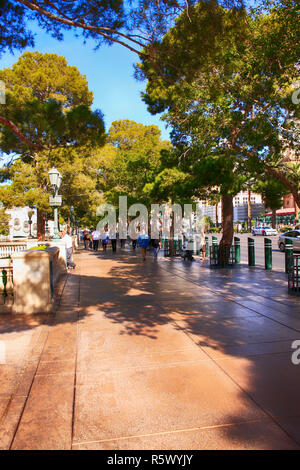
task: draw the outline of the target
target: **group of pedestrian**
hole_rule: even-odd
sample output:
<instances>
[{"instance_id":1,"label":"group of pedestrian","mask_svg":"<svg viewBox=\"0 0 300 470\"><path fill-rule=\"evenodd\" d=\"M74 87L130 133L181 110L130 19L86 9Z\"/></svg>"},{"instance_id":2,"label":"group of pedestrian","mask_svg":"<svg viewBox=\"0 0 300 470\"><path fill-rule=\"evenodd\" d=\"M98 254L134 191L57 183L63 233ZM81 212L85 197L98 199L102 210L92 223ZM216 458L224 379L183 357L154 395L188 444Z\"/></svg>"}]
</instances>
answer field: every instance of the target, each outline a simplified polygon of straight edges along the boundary
<instances>
[{"instance_id":1,"label":"group of pedestrian","mask_svg":"<svg viewBox=\"0 0 300 470\"><path fill-rule=\"evenodd\" d=\"M116 252L117 248L117 240L119 240L121 249L125 247L127 240L119 238L118 233L108 234L110 233L106 230L101 234L96 228L92 230L85 229L83 233L83 238L85 250L91 249L97 252L99 248L100 241L104 252L106 252L109 241L111 242L112 252ZM142 260L145 262L148 248L152 247L153 256L156 260L161 247L161 243L159 239L151 239L147 233L143 232L136 238L131 238L132 248L135 251L138 246L140 249ZM183 245L183 258L193 260L192 254L194 250L194 245L193 240L185 237ZM202 253L202 258L205 259L205 237L201 237L200 250Z\"/></svg>"},{"instance_id":2,"label":"group of pedestrian","mask_svg":"<svg viewBox=\"0 0 300 470\"><path fill-rule=\"evenodd\" d=\"M95 228L96 229L92 230L85 229L83 233L83 238L85 250L91 249L94 251L98 251L100 241L104 252L105 251L106 251L109 239L109 235L107 231L105 231L101 233ZM116 240L111 239L113 251L116 251Z\"/></svg>"}]
</instances>

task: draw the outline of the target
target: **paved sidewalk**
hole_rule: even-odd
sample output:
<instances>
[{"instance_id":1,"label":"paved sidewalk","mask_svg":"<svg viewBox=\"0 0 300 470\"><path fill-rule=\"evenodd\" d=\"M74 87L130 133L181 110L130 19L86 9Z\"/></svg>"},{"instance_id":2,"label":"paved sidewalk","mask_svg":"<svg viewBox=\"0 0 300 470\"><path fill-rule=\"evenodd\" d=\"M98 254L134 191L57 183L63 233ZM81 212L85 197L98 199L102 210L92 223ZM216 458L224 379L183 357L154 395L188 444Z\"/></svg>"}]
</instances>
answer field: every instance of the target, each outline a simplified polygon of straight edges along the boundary
<instances>
[{"instance_id":1,"label":"paved sidewalk","mask_svg":"<svg viewBox=\"0 0 300 470\"><path fill-rule=\"evenodd\" d=\"M151 254L144 264L137 254L125 250L115 253L96 253L82 251L76 258L77 267L62 284L63 291L56 315L25 316L0 315L0 341L5 341L7 353L6 364L0 365L0 449L300 449L300 366L291 364L292 342L300 338L300 300L287 295L287 282L284 274L240 267L230 270L210 270L204 262L185 263L180 260L153 260Z\"/></svg>"}]
</instances>

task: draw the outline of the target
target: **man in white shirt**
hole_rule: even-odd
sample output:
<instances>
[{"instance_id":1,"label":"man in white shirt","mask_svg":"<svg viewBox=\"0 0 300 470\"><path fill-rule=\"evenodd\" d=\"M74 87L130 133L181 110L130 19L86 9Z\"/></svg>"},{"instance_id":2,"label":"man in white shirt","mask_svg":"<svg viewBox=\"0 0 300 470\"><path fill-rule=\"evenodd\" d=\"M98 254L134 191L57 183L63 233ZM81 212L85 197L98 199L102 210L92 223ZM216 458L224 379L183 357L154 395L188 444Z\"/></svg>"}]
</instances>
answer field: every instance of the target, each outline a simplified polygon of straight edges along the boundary
<instances>
[{"instance_id":1,"label":"man in white shirt","mask_svg":"<svg viewBox=\"0 0 300 470\"><path fill-rule=\"evenodd\" d=\"M92 233L93 249L94 251L98 251L99 241L100 237L100 233L96 228Z\"/></svg>"},{"instance_id":2,"label":"man in white shirt","mask_svg":"<svg viewBox=\"0 0 300 470\"><path fill-rule=\"evenodd\" d=\"M66 232L65 230L62 235L62 239L65 243L66 248L67 264L67 268L75 268L76 264L72 261L73 253L73 240L70 234L70 228L68 228Z\"/></svg>"}]
</instances>

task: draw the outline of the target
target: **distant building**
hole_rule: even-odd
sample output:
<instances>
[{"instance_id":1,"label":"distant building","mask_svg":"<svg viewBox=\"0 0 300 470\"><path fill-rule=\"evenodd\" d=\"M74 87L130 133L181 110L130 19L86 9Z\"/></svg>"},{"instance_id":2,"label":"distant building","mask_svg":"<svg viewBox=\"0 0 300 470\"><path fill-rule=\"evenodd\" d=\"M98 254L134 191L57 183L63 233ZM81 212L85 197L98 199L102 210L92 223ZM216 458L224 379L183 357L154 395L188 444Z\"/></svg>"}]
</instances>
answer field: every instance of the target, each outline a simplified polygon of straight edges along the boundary
<instances>
[{"instance_id":1,"label":"distant building","mask_svg":"<svg viewBox=\"0 0 300 470\"><path fill-rule=\"evenodd\" d=\"M32 236L36 237L37 231L37 222L36 209L33 209L27 206L28 207L15 207L11 209L6 209L6 213L10 215L11 219L9 223L9 239L18 238L24 238L28 237L30 233L28 212L32 211L33 213L32 217L31 232Z\"/></svg>"},{"instance_id":2,"label":"distant building","mask_svg":"<svg viewBox=\"0 0 300 470\"><path fill-rule=\"evenodd\" d=\"M9 235L6 237L1 237L4 238L10 239L21 238L26 238L30 235L29 218L28 213L33 212L31 220L32 220L31 229L31 235L36 238L37 234L37 213L36 209L31 208L27 206L25 207L15 207L11 209L6 209L6 213L10 215L11 218L9 224ZM48 220L46 226L46 235L53 235L54 222L52 220Z\"/></svg>"},{"instance_id":3,"label":"distant building","mask_svg":"<svg viewBox=\"0 0 300 470\"><path fill-rule=\"evenodd\" d=\"M248 218L248 191L244 191L239 193L233 198L234 214L234 221L247 222ZM265 207L262 200L262 196L259 194L251 192L250 198L251 208L251 219L256 219L259 215L265 211Z\"/></svg>"},{"instance_id":4,"label":"distant building","mask_svg":"<svg viewBox=\"0 0 300 470\"><path fill-rule=\"evenodd\" d=\"M248 218L248 191L244 191L239 193L233 198L234 216L234 222L239 221L243 222L247 222ZM218 205L218 207L209 204L205 201L199 201L203 216L209 216L216 224L216 214L218 210L218 221L220 225L222 217L221 201ZM250 201L251 199L251 218L256 219L259 215L265 211L265 207L262 201L261 195L251 192Z\"/></svg>"},{"instance_id":5,"label":"distant building","mask_svg":"<svg viewBox=\"0 0 300 470\"><path fill-rule=\"evenodd\" d=\"M217 215L218 212L218 222L221 223L221 204L220 202L217 206L215 205L211 205L206 202L208 201L198 201L199 207L200 205L201 211L203 216L209 217L214 221L212 222L216 223Z\"/></svg>"},{"instance_id":6,"label":"distant building","mask_svg":"<svg viewBox=\"0 0 300 470\"><path fill-rule=\"evenodd\" d=\"M292 194L288 194L288 195L283 196L283 204L282 208L285 209L295 209L295 202L293 197Z\"/></svg>"},{"instance_id":7,"label":"distant building","mask_svg":"<svg viewBox=\"0 0 300 470\"><path fill-rule=\"evenodd\" d=\"M295 220L295 212L294 208L284 208L276 210L276 225L290 225L294 224ZM263 217L265 222L269 225L272 221L272 212L266 212Z\"/></svg>"},{"instance_id":8,"label":"distant building","mask_svg":"<svg viewBox=\"0 0 300 470\"><path fill-rule=\"evenodd\" d=\"M292 194L289 194L283 197L283 205L281 209L276 212L277 223L285 223L289 224L294 222L296 217L300 218L299 217L299 209L296 204L296 202ZM293 149L287 149L284 154L283 162L291 162L296 165L300 163L300 155L298 151L298 153Z\"/></svg>"},{"instance_id":9,"label":"distant building","mask_svg":"<svg viewBox=\"0 0 300 470\"><path fill-rule=\"evenodd\" d=\"M283 204L281 208L276 211L276 225L280 224L281 225L291 225L295 223L296 215L296 206L294 198L292 194L287 195L283 196ZM271 223L272 219L272 213L270 211L264 214L264 219L266 223Z\"/></svg>"}]
</instances>

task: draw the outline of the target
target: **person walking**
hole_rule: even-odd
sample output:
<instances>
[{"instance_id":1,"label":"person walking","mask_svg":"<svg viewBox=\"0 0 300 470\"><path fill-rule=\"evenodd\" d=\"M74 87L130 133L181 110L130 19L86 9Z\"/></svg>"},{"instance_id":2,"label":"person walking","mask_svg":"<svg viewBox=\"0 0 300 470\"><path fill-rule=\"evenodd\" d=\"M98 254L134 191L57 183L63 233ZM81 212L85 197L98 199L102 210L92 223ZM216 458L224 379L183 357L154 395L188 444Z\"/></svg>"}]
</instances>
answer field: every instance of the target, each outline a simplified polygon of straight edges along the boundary
<instances>
[{"instance_id":1,"label":"person walking","mask_svg":"<svg viewBox=\"0 0 300 470\"><path fill-rule=\"evenodd\" d=\"M109 237L111 241L112 251L112 252L116 252L117 239L117 235L116 232L110 232Z\"/></svg>"},{"instance_id":2,"label":"person walking","mask_svg":"<svg viewBox=\"0 0 300 470\"><path fill-rule=\"evenodd\" d=\"M202 251L202 260L205 260L206 256L206 241L205 236L203 232L201 232L200 237L200 251Z\"/></svg>"},{"instance_id":3,"label":"person walking","mask_svg":"<svg viewBox=\"0 0 300 470\"><path fill-rule=\"evenodd\" d=\"M84 247L86 251L87 249L88 251L91 236L90 232L86 229L83 234Z\"/></svg>"},{"instance_id":4,"label":"person walking","mask_svg":"<svg viewBox=\"0 0 300 470\"><path fill-rule=\"evenodd\" d=\"M101 240L104 253L105 252L106 252L108 241L109 240L108 233L109 232L105 231L101 234Z\"/></svg>"},{"instance_id":5,"label":"person walking","mask_svg":"<svg viewBox=\"0 0 300 470\"><path fill-rule=\"evenodd\" d=\"M70 227L68 227L65 231L60 234L62 239L65 243L66 251L66 258L67 268L70 269L74 269L76 266L72 259L73 257L73 239L72 239Z\"/></svg>"},{"instance_id":6,"label":"person walking","mask_svg":"<svg viewBox=\"0 0 300 470\"><path fill-rule=\"evenodd\" d=\"M137 240L138 239L133 239L132 237L132 247L134 251L136 250Z\"/></svg>"},{"instance_id":7,"label":"person walking","mask_svg":"<svg viewBox=\"0 0 300 470\"><path fill-rule=\"evenodd\" d=\"M95 229L92 233L93 249L94 251L98 251L98 250L100 235L99 231L95 228Z\"/></svg>"},{"instance_id":8,"label":"person walking","mask_svg":"<svg viewBox=\"0 0 300 470\"><path fill-rule=\"evenodd\" d=\"M146 255L148 246L150 242L150 238L148 234L144 233L140 234L137 240L137 246L139 246L141 250L141 253L143 261L147 260L146 259Z\"/></svg>"},{"instance_id":9,"label":"person walking","mask_svg":"<svg viewBox=\"0 0 300 470\"><path fill-rule=\"evenodd\" d=\"M158 253L160 250L160 243L158 239L151 239L151 244L153 251L153 255L154 259L157 259Z\"/></svg>"}]
</instances>

